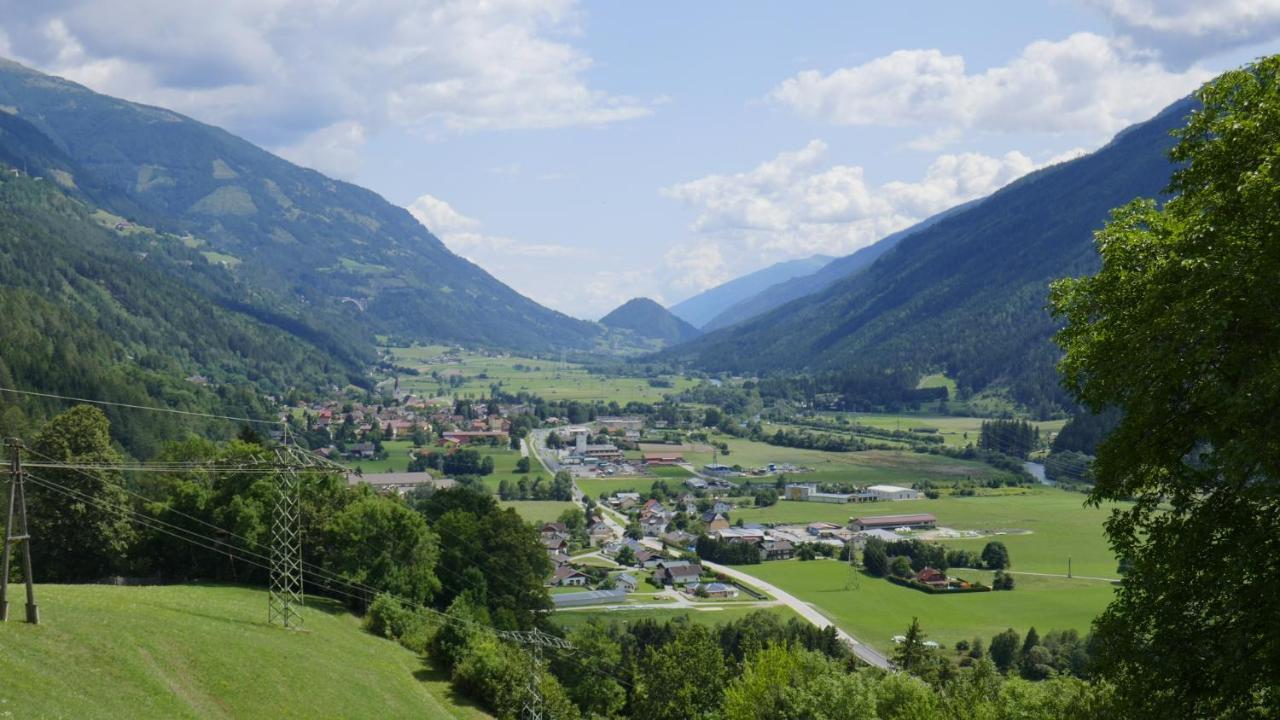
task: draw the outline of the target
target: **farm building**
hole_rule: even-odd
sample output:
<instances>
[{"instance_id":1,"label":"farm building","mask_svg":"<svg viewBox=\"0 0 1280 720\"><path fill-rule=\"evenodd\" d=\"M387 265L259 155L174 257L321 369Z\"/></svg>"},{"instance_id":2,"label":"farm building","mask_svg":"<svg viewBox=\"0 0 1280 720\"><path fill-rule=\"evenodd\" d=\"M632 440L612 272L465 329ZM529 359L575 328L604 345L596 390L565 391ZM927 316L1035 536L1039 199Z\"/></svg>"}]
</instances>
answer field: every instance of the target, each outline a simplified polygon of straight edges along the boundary
<instances>
[{"instance_id":1,"label":"farm building","mask_svg":"<svg viewBox=\"0 0 1280 720\"><path fill-rule=\"evenodd\" d=\"M924 513L918 514L873 516L850 518L850 530L859 531L871 529L886 529L890 530L901 527L905 527L915 529L932 528L936 526L936 517L931 514Z\"/></svg>"},{"instance_id":2,"label":"farm building","mask_svg":"<svg viewBox=\"0 0 1280 720\"><path fill-rule=\"evenodd\" d=\"M887 501L910 500L919 499L920 494L917 490L890 485L873 485L865 488L865 492L874 496L876 500L883 501Z\"/></svg>"}]
</instances>

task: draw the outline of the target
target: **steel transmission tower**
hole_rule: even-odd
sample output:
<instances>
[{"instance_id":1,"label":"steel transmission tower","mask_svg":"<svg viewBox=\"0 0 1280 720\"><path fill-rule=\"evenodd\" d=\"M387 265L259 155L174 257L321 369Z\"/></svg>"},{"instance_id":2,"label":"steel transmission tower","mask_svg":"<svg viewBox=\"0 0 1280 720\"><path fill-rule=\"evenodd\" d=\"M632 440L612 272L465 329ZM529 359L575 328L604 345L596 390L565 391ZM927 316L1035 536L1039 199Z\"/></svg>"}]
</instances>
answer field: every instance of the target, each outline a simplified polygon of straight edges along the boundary
<instances>
[{"instance_id":1,"label":"steel transmission tower","mask_svg":"<svg viewBox=\"0 0 1280 720\"><path fill-rule=\"evenodd\" d=\"M21 463L22 440L11 438L6 442L10 450L9 488L6 521L4 527L2 559L0 563L0 621L7 621L9 613L8 589L12 547L16 544L21 544L23 552L23 573L26 589L26 620L32 624L39 624L38 606L35 601L31 559L30 538L27 517L24 476Z\"/></svg>"},{"instance_id":2,"label":"steel transmission tower","mask_svg":"<svg viewBox=\"0 0 1280 720\"><path fill-rule=\"evenodd\" d=\"M568 640L536 630L528 631L503 631L498 633L499 637L528 647L533 660L533 668L525 687L526 695L521 713L522 720L553 720L544 714L541 680L544 648L548 647L559 650L573 650L574 646Z\"/></svg>"},{"instance_id":3,"label":"steel transmission tower","mask_svg":"<svg viewBox=\"0 0 1280 720\"><path fill-rule=\"evenodd\" d=\"M270 586L268 608L268 624L281 624L284 628L297 629L301 627L301 618L299 609L303 604L302 552L300 535L299 478L294 468L286 468L276 475L276 495L272 521L270 564Z\"/></svg>"}]
</instances>

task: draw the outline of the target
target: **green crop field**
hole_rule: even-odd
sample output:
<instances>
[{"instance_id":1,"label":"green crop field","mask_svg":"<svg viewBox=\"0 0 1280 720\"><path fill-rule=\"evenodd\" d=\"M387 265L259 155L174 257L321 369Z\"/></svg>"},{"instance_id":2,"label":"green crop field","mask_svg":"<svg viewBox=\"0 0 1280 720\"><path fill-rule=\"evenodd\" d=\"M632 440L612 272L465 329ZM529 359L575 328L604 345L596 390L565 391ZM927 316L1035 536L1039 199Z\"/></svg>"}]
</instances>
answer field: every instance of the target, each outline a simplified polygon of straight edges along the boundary
<instances>
[{"instance_id":1,"label":"green crop field","mask_svg":"<svg viewBox=\"0 0 1280 720\"><path fill-rule=\"evenodd\" d=\"M916 428L934 428L943 437L946 446L961 447L971 443L976 445L980 435L983 418L924 414L832 413L822 413L823 417L829 419L846 419L850 425L857 424L887 430L898 430L909 431ZM1059 432L1066 420L1032 421L1046 438Z\"/></svg>"},{"instance_id":2,"label":"green crop field","mask_svg":"<svg viewBox=\"0 0 1280 720\"><path fill-rule=\"evenodd\" d=\"M859 573L854 581L853 571L844 563L828 560L806 562L788 560L740 568L783 589L812 605L856 638L885 652L892 648L892 636L903 633L916 616L929 637L950 647L958 640L980 637L987 643L992 635L1011 627L1023 634L1033 625L1040 632L1073 628L1086 633L1093 618L1105 608L1114 591L1109 582L1017 575L1015 590L953 595L931 595ZM991 572L956 568L949 574L990 584Z\"/></svg>"},{"instance_id":3,"label":"green crop field","mask_svg":"<svg viewBox=\"0 0 1280 720\"><path fill-rule=\"evenodd\" d=\"M182 718L275 717L383 718L390 717L483 718L489 715L455 700L443 676L434 672L412 651L363 631L359 620L333 602L311 598L303 612L304 632L293 632L266 625L266 593L261 590L229 586L110 587L45 585L36 587L43 623L37 627L18 622L0 623L0 718Z\"/></svg>"},{"instance_id":4,"label":"green crop field","mask_svg":"<svg viewBox=\"0 0 1280 720\"><path fill-rule=\"evenodd\" d=\"M512 508L528 522L538 524L554 521L567 509L581 507L576 503L568 501L500 501L501 508Z\"/></svg>"},{"instance_id":5,"label":"green crop field","mask_svg":"<svg viewBox=\"0 0 1280 720\"><path fill-rule=\"evenodd\" d=\"M908 451L833 452L773 446L766 443L717 435L713 440L728 443L729 453L719 455L719 462L730 465L738 464L746 468L762 467L771 463L813 468L813 472L791 474L787 477L794 482L846 482L860 484L887 483L908 486L923 479L942 484L969 479L980 482L993 477L1004 477L1004 473L984 463ZM683 456L696 466L712 462L712 452L709 447L705 452L685 451Z\"/></svg>"},{"instance_id":6,"label":"green crop field","mask_svg":"<svg viewBox=\"0 0 1280 720\"><path fill-rule=\"evenodd\" d=\"M1008 547L1014 570L1066 575L1069 557L1075 574L1108 578L1116 578L1117 564L1103 534L1103 523L1110 511L1109 507L1097 508L1083 507L1084 495L1046 487L1036 487L1022 494L979 497L944 497L940 499L859 504L834 504L782 501L769 508L743 508L732 513L733 519L751 523L803 523L823 521L844 524L852 517L928 512L935 515L940 526L963 530L1030 531L1020 534L1010 532L994 538L948 539L943 543L954 547L978 550L989 540L998 539Z\"/></svg>"},{"instance_id":7,"label":"green crop field","mask_svg":"<svg viewBox=\"0 0 1280 720\"><path fill-rule=\"evenodd\" d=\"M589 373L581 365L555 360L513 356L491 357L467 351L461 354L462 363L432 364L428 361L440 355L445 349L437 346L392 349L395 363L420 370L420 376L401 377L401 388L429 395L487 397L492 384L500 384L505 391L512 393L529 392L550 400L589 400L616 401L623 405L631 401L653 402L661 400L664 395L692 387L696 382L683 377L669 376L662 379L672 382L672 387L652 387L645 378L603 376ZM438 382L430 376L433 370L446 378L451 375L458 375L464 379L460 385Z\"/></svg>"}]
</instances>

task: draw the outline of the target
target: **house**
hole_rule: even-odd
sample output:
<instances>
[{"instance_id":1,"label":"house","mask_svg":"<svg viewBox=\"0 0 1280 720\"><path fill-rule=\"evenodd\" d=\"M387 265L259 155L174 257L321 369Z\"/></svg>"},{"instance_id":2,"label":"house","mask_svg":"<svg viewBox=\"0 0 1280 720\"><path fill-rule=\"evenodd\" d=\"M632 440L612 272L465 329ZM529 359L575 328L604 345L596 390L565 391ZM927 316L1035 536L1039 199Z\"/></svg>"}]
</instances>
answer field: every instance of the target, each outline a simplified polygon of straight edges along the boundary
<instances>
[{"instance_id":1,"label":"house","mask_svg":"<svg viewBox=\"0 0 1280 720\"><path fill-rule=\"evenodd\" d=\"M702 572L702 567L696 564L678 565L660 564L654 575L655 580L661 585L684 586L697 582Z\"/></svg>"},{"instance_id":2,"label":"house","mask_svg":"<svg viewBox=\"0 0 1280 720\"><path fill-rule=\"evenodd\" d=\"M437 444L442 445L466 445L476 442L494 439L501 443L509 442L509 434L503 431L481 430L473 431L445 431Z\"/></svg>"},{"instance_id":3,"label":"house","mask_svg":"<svg viewBox=\"0 0 1280 720\"><path fill-rule=\"evenodd\" d=\"M606 523L602 521L592 524L588 530L589 536L593 542L597 542L607 540L613 536L613 529Z\"/></svg>"},{"instance_id":4,"label":"house","mask_svg":"<svg viewBox=\"0 0 1280 720\"><path fill-rule=\"evenodd\" d=\"M761 558L765 560L781 560L788 559L794 556L795 550L793 543L783 540L776 541L765 541L761 543Z\"/></svg>"},{"instance_id":5,"label":"house","mask_svg":"<svg viewBox=\"0 0 1280 720\"><path fill-rule=\"evenodd\" d=\"M948 584L948 579L945 573L931 567L925 567L916 574L916 580L932 587L940 587L945 588Z\"/></svg>"},{"instance_id":6,"label":"house","mask_svg":"<svg viewBox=\"0 0 1280 720\"><path fill-rule=\"evenodd\" d=\"M555 567L566 565L570 563L571 559L569 555L563 552L557 551L549 551L549 557Z\"/></svg>"},{"instance_id":7,"label":"house","mask_svg":"<svg viewBox=\"0 0 1280 720\"><path fill-rule=\"evenodd\" d=\"M560 552L566 551L568 546L567 540L563 537L559 536L553 536L551 537L545 537L542 539L544 547L549 551Z\"/></svg>"},{"instance_id":8,"label":"house","mask_svg":"<svg viewBox=\"0 0 1280 720\"><path fill-rule=\"evenodd\" d=\"M701 516L702 522L706 524L706 529L708 533L724 530L730 528L730 524L727 517L723 514L709 510Z\"/></svg>"},{"instance_id":9,"label":"house","mask_svg":"<svg viewBox=\"0 0 1280 720\"><path fill-rule=\"evenodd\" d=\"M681 530L673 530L662 535L660 539L666 545L682 549L687 548L694 544L697 539L691 534Z\"/></svg>"},{"instance_id":10,"label":"house","mask_svg":"<svg viewBox=\"0 0 1280 720\"><path fill-rule=\"evenodd\" d=\"M376 456L376 449L374 443L370 442L362 442L348 446L344 455L350 458L370 459Z\"/></svg>"},{"instance_id":11,"label":"house","mask_svg":"<svg viewBox=\"0 0 1280 720\"><path fill-rule=\"evenodd\" d=\"M894 529L902 527L914 529L936 528L936 517L931 514L923 513L917 514L874 516L851 518L850 523L850 530L861 531L872 529Z\"/></svg>"},{"instance_id":12,"label":"house","mask_svg":"<svg viewBox=\"0 0 1280 720\"><path fill-rule=\"evenodd\" d=\"M699 477L691 477L684 479L684 483L690 490L705 490L708 486L707 481Z\"/></svg>"},{"instance_id":13,"label":"house","mask_svg":"<svg viewBox=\"0 0 1280 720\"><path fill-rule=\"evenodd\" d=\"M568 565L562 565L557 567L552 576L551 586L586 586L588 578L584 573Z\"/></svg>"},{"instance_id":14,"label":"house","mask_svg":"<svg viewBox=\"0 0 1280 720\"><path fill-rule=\"evenodd\" d=\"M732 599L738 597L739 591L734 587L725 583L715 582L701 584L696 584L689 587L690 592L710 598Z\"/></svg>"},{"instance_id":15,"label":"house","mask_svg":"<svg viewBox=\"0 0 1280 720\"><path fill-rule=\"evenodd\" d=\"M873 485L865 488L865 492L870 494L880 501L894 501L919 499L921 495L918 491L912 489L891 485Z\"/></svg>"},{"instance_id":16,"label":"house","mask_svg":"<svg viewBox=\"0 0 1280 720\"><path fill-rule=\"evenodd\" d=\"M638 586L638 582L637 578L629 573L623 573L615 577L615 583L617 588L623 589L629 592L634 592Z\"/></svg>"},{"instance_id":17,"label":"house","mask_svg":"<svg viewBox=\"0 0 1280 720\"><path fill-rule=\"evenodd\" d=\"M765 539L765 533L763 529L745 527L741 528L730 527L707 533L723 541L744 542L756 543L761 542Z\"/></svg>"},{"instance_id":18,"label":"house","mask_svg":"<svg viewBox=\"0 0 1280 720\"><path fill-rule=\"evenodd\" d=\"M544 539L556 537L566 537L568 533L566 525L561 522L548 522L543 525L540 531L541 535Z\"/></svg>"},{"instance_id":19,"label":"house","mask_svg":"<svg viewBox=\"0 0 1280 720\"><path fill-rule=\"evenodd\" d=\"M454 480L443 478L434 478L426 472L398 472L361 475L352 474L348 475L348 485L355 485L365 483L377 490L388 493L392 492L402 495L409 491L422 487L431 487L438 490L452 487L457 484Z\"/></svg>"},{"instance_id":20,"label":"house","mask_svg":"<svg viewBox=\"0 0 1280 720\"><path fill-rule=\"evenodd\" d=\"M809 524L806 529L809 535L820 537L830 536L833 531L841 528L841 526L832 523L824 522L815 522Z\"/></svg>"},{"instance_id":21,"label":"house","mask_svg":"<svg viewBox=\"0 0 1280 720\"><path fill-rule=\"evenodd\" d=\"M732 509L732 505L727 502L720 500L716 500L711 507L711 512L726 514L730 513Z\"/></svg>"},{"instance_id":22,"label":"house","mask_svg":"<svg viewBox=\"0 0 1280 720\"><path fill-rule=\"evenodd\" d=\"M637 550L635 554L637 564L647 569L651 569L657 567L665 558L658 554L647 550Z\"/></svg>"},{"instance_id":23,"label":"house","mask_svg":"<svg viewBox=\"0 0 1280 720\"><path fill-rule=\"evenodd\" d=\"M653 514L641 520L641 525L643 533L645 537L659 537L666 531L668 524L668 520L665 514Z\"/></svg>"}]
</instances>

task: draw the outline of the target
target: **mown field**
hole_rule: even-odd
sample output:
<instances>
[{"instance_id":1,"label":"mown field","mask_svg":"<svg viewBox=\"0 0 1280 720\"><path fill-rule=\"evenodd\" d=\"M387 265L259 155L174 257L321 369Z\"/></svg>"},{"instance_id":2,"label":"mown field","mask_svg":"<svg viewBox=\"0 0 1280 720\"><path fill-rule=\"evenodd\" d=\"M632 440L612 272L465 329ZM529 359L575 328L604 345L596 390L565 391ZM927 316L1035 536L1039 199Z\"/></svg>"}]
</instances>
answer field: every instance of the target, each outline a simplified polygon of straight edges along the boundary
<instances>
[{"instance_id":1,"label":"mown field","mask_svg":"<svg viewBox=\"0 0 1280 720\"><path fill-rule=\"evenodd\" d=\"M528 522L538 524L555 521L565 510L581 506L569 501L499 501L500 506L504 508L512 508Z\"/></svg>"},{"instance_id":2,"label":"mown field","mask_svg":"<svg viewBox=\"0 0 1280 720\"><path fill-rule=\"evenodd\" d=\"M302 613L306 632L293 632L266 625L266 593L261 590L230 586L121 587L44 585L36 587L43 623L37 627L18 622L0 623L0 718L228 718L232 717L329 718L429 717L475 719L490 716L454 697L445 678L425 666L421 658L397 644L364 632L359 620L334 603L311 598Z\"/></svg>"},{"instance_id":3,"label":"mown field","mask_svg":"<svg viewBox=\"0 0 1280 720\"><path fill-rule=\"evenodd\" d=\"M954 447L962 447L970 443L977 444L980 435L983 418L971 417L957 417L941 415L854 413L823 413L823 417L848 419L850 425L858 424L881 429L908 431L917 428L933 428L943 437L946 445ZM1046 438L1058 432L1066 422L1065 420L1053 420L1032 422Z\"/></svg>"},{"instance_id":4,"label":"mown field","mask_svg":"<svg viewBox=\"0 0 1280 720\"><path fill-rule=\"evenodd\" d=\"M646 378L609 377L590 374L580 365L555 360L512 356L506 357L488 357L475 353L462 353L463 363L432 364L426 361L438 355L445 349L437 346L392 349L396 363L418 369L422 375L401 378L401 387L429 395L487 397L492 384L499 383L505 391L512 393L529 392L550 400L590 400L617 401L620 405L632 401L652 402L661 400L664 395L686 389L696 384L691 380L676 376L666 376L672 387L652 387ZM434 380L431 376L433 370L442 376L459 375L466 379L456 386Z\"/></svg>"},{"instance_id":5,"label":"mown field","mask_svg":"<svg viewBox=\"0 0 1280 720\"><path fill-rule=\"evenodd\" d=\"M980 497L943 497L939 499L842 505L784 501L767 508L745 508L732 512L732 517L748 523L805 523L817 521L845 523L853 516L869 516L926 512L936 515L939 525L956 529L1012 531L996 538L956 539L943 541L946 545L980 551L987 540L998 539L1006 544L1015 570L1066 575L1070 557L1074 574L1111 578L1116 577L1117 564L1103 534L1103 523L1111 509L1084 507L1084 495L1046 487L1025 489L1023 494ZM1018 530L1031 532L1017 535Z\"/></svg>"},{"instance_id":6,"label":"mown field","mask_svg":"<svg viewBox=\"0 0 1280 720\"><path fill-rule=\"evenodd\" d=\"M832 452L774 446L766 443L717 435L713 440L728 443L729 453L718 455L719 462L730 465L738 464L746 468L762 467L772 463L814 468L812 472L790 474L787 479L797 482L848 482L862 485L884 483L907 486L923 480L944 484L968 480L979 482L1006 474L983 463L908 451ZM683 456L697 467L712 462L712 451L685 452Z\"/></svg>"},{"instance_id":7,"label":"mown field","mask_svg":"<svg viewBox=\"0 0 1280 720\"><path fill-rule=\"evenodd\" d=\"M957 640L981 637L986 644L994 634L1011 627L1023 634L1033 625L1042 635L1049 630L1073 629L1086 633L1093 618L1103 610L1114 593L1110 582L1017 575L1015 590L1007 591L950 595L931 595L852 571L847 564L830 560L809 561L787 560L740 568L773 584L811 604L853 636L887 653L893 648L892 636L903 633L915 617L930 638L951 647ZM956 569L949 574L989 584L992 572Z\"/></svg>"}]
</instances>

